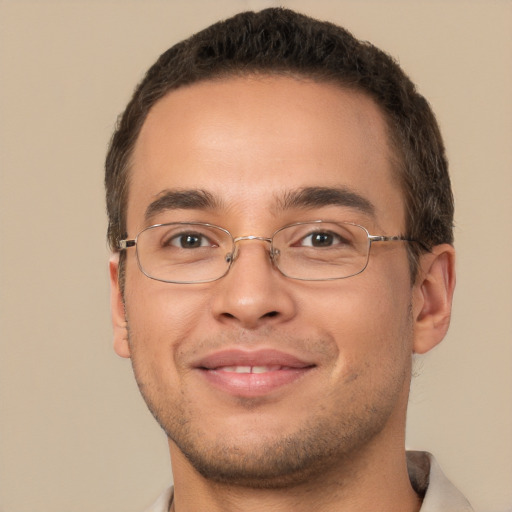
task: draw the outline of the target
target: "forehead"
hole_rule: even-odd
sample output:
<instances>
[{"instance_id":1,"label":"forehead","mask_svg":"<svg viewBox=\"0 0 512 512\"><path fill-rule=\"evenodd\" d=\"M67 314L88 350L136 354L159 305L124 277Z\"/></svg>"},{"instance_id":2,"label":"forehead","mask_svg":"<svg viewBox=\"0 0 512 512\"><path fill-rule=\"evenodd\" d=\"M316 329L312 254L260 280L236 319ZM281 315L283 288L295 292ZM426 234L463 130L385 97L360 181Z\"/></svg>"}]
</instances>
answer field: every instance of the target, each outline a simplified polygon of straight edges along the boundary
<instances>
[{"instance_id":1,"label":"forehead","mask_svg":"<svg viewBox=\"0 0 512 512\"><path fill-rule=\"evenodd\" d=\"M202 82L173 91L155 104L144 123L133 152L128 203L128 227L143 228L145 212L149 205L168 190L202 190L214 195L216 205L235 210L269 211L288 194L304 188L319 187L346 189L359 195L375 205L376 217L402 224L402 199L392 166L393 157L388 140L386 123L378 106L366 95L328 83L288 77L250 76Z\"/></svg>"}]
</instances>

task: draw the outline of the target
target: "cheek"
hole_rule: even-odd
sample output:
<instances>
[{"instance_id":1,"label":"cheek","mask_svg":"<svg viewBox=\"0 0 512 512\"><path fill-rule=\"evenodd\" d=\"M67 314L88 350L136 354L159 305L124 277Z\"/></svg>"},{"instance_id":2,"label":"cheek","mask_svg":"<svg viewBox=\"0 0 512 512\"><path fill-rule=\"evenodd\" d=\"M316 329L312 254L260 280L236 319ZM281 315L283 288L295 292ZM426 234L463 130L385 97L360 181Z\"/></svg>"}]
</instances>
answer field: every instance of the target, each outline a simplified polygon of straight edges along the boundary
<instances>
[{"instance_id":1,"label":"cheek","mask_svg":"<svg viewBox=\"0 0 512 512\"><path fill-rule=\"evenodd\" d=\"M134 375L141 392L154 415L168 401L179 404L179 391L182 387L185 370L179 362L180 347L187 345L187 341L193 337L194 327L198 325L198 311L202 310L192 298L173 290L160 290L157 282L156 287L151 284L145 287L139 286L133 297L127 296L126 304L131 358Z\"/></svg>"},{"instance_id":2,"label":"cheek","mask_svg":"<svg viewBox=\"0 0 512 512\"><path fill-rule=\"evenodd\" d=\"M135 268L134 272L127 271L125 297L126 309L132 357L142 358L152 364L160 366L163 361L172 360L173 354L180 345L189 338L200 323L200 319L208 307L204 293L197 290L177 285L162 283L148 278Z\"/></svg>"},{"instance_id":3,"label":"cheek","mask_svg":"<svg viewBox=\"0 0 512 512\"><path fill-rule=\"evenodd\" d=\"M337 375L344 374L344 379L350 379L369 368L373 371L383 364L406 364L412 350L412 331L410 307L411 301L411 292L408 277L393 279L384 278L372 279L364 279L362 274L335 286L325 287L318 291L318 299L313 299L311 294L302 298L301 308L304 313L305 325L314 325L331 337L336 344L339 352Z\"/></svg>"}]
</instances>

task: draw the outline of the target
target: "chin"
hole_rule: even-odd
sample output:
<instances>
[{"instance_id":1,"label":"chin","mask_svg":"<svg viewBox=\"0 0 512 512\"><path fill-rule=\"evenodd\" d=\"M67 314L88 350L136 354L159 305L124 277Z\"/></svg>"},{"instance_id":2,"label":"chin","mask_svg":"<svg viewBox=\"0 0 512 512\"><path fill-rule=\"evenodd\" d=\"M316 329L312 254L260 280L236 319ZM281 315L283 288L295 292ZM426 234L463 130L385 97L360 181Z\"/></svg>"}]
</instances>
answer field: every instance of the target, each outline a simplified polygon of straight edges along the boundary
<instances>
[{"instance_id":1,"label":"chin","mask_svg":"<svg viewBox=\"0 0 512 512\"><path fill-rule=\"evenodd\" d=\"M386 422L386 415L374 415L355 421L333 423L331 415L311 421L302 428L292 433L282 434L277 431L272 434L268 432L259 436L254 432L240 436L219 434L214 439L209 431L191 433L187 424L172 432L167 430L168 436L194 470L207 480L227 485L258 489L278 489L295 487L305 484L311 484L322 474L323 480L330 471L338 473L345 465L353 467L353 458L355 453L361 453L383 429Z\"/></svg>"}]
</instances>

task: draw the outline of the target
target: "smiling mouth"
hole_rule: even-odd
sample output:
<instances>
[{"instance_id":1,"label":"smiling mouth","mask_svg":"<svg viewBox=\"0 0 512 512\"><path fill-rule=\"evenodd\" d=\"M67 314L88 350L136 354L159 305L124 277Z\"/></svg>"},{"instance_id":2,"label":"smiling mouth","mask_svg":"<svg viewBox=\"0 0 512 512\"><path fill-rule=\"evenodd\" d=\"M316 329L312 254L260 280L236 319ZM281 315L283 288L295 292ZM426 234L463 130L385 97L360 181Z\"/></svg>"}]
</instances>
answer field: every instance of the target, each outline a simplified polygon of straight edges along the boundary
<instances>
[{"instance_id":1,"label":"smiling mouth","mask_svg":"<svg viewBox=\"0 0 512 512\"><path fill-rule=\"evenodd\" d=\"M215 368L210 369L212 370L219 371L231 373L246 374L262 374L266 373L279 371L284 370L292 370L292 367L288 367L279 365L273 365L269 366L226 366Z\"/></svg>"},{"instance_id":2,"label":"smiling mouth","mask_svg":"<svg viewBox=\"0 0 512 512\"><path fill-rule=\"evenodd\" d=\"M311 372L317 365L311 362L301 360L291 355L272 350L267 350L252 352L247 352L235 350L228 350L207 356L195 366L207 385L225 394L237 397L260 397L272 394L289 388L292 383L296 384Z\"/></svg>"}]
</instances>

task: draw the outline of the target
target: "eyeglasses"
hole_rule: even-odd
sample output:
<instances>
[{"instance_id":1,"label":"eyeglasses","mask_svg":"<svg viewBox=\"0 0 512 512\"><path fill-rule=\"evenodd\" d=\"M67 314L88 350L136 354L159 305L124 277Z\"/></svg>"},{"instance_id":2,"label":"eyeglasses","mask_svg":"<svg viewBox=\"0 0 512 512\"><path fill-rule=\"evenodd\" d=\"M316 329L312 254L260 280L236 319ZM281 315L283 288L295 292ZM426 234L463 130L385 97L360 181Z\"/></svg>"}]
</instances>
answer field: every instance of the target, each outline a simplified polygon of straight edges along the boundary
<instances>
[{"instance_id":1,"label":"eyeglasses","mask_svg":"<svg viewBox=\"0 0 512 512\"><path fill-rule=\"evenodd\" d=\"M245 236L233 237L228 230L212 224L195 222L180 222L154 225L144 229L133 239L120 240L118 248L122 251L135 246L139 269L149 278L169 283L186 284L212 282L225 276L237 258L239 251L239 242L255 240L269 243L269 257L274 266L287 278L309 281L336 280L351 277L364 271L368 263L371 244L375 242L412 241L401 236L373 236L361 225L344 222L317 221L292 223L277 230L270 238L257 236Z\"/></svg>"}]
</instances>

